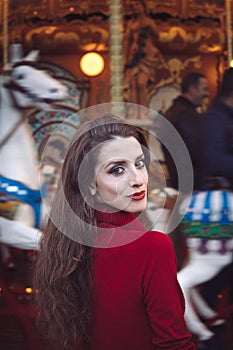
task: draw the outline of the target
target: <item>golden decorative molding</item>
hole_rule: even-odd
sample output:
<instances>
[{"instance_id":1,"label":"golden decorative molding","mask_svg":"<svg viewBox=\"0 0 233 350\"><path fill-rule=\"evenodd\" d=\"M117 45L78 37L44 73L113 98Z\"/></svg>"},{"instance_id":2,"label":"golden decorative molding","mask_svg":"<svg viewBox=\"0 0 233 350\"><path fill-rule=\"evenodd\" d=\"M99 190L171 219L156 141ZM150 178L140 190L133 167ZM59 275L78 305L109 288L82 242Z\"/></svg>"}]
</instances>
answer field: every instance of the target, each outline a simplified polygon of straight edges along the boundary
<instances>
[{"instance_id":1,"label":"golden decorative molding","mask_svg":"<svg viewBox=\"0 0 233 350\"><path fill-rule=\"evenodd\" d=\"M164 68L168 71L169 71L170 75L167 79L163 79L158 82L153 88L155 90L159 89L159 88L167 85L174 84L180 85L181 81L181 72L188 68L187 67L191 65L192 67L196 69L200 69L201 67L201 57L199 56L196 56L188 58L186 60L182 61L181 59L177 58L173 58L168 60L164 66Z\"/></svg>"},{"instance_id":2,"label":"golden decorative molding","mask_svg":"<svg viewBox=\"0 0 233 350\"><path fill-rule=\"evenodd\" d=\"M205 53L214 53L221 52L225 44L226 40L226 36L224 32L220 28L198 27L194 28L193 26L187 27L177 26L173 26L160 31L159 42L166 45L167 49L178 51L183 51Z\"/></svg>"},{"instance_id":3,"label":"golden decorative molding","mask_svg":"<svg viewBox=\"0 0 233 350\"><path fill-rule=\"evenodd\" d=\"M175 16L179 15L180 11L179 1L175 0L165 0L159 1L149 0L145 0L144 2L149 13L167 13L173 15L171 16ZM125 13L128 15L132 15L132 9L131 4L134 0L124 0L123 3L125 9Z\"/></svg>"},{"instance_id":4,"label":"golden decorative molding","mask_svg":"<svg viewBox=\"0 0 233 350\"><path fill-rule=\"evenodd\" d=\"M44 0L38 1L17 0L9 2L14 5L13 11L11 6L8 15L8 33L9 45L16 40L23 41L26 50L37 48L47 54L58 54L64 49L69 53L76 53L92 43L98 46L98 50L109 51L109 37L110 13L109 0L82 0L78 1L58 0ZM226 17L225 0L162 0L158 1L150 0L145 0L147 7L148 14L153 20L161 33L158 42L159 48L163 54L185 53L190 54L200 53L207 54L223 52L227 49L226 32ZM133 17L132 6L132 0L122 0L122 15L126 24ZM0 11L3 11L4 0L0 4ZM0 32L0 41L3 47L3 36ZM3 51L1 46L0 51Z\"/></svg>"},{"instance_id":5,"label":"golden decorative molding","mask_svg":"<svg viewBox=\"0 0 233 350\"><path fill-rule=\"evenodd\" d=\"M75 53L79 51L87 50L86 44L94 46L88 49L107 50L109 50L109 21L103 22L88 22L80 19L69 24L59 23L55 25L45 25L24 27L24 26L15 27L14 31L11 31L10 39L13 41L14 37L21 37L26 49L38 48L45 53L57 53L65 47L68 53ZM159 35L158 46L162 53L173 53L180 52L193 53L197 52L205 54L220 52L226 50L226 32L219 26L203 26L191 24L182 24L172 25L168 23L161 23L157 24Z\"/></svg>"},{"instance_id":6,"label":"golden decorative molding","mask_svg":"<svg viewBox=\"0 0 233 350\"><path fill-rule=\"evenodd\" d=\"M87 51L94 50L99 51L103 51L107 50L109 39L109 31L107 27L103 27L97 26L93 24L86 24L85 26L75 25L70 26L42 26L24 31L23 36L24 45L28 49L35 47L39 48L42 53L60 53L62 49L66 49L66 53L74 53Z\"/></svg>"},{"instance_id":7,"label":"golden decorative molding","mask_svg":"<svg viewBox=\"0 0 233 350\"><path fill-rule=\"evenodd\" d=\"M188 16L192 17L197 16L207 17L218 18L222 20L225 13L225 0L188 0Z\"/></svg>"}]
</instances>

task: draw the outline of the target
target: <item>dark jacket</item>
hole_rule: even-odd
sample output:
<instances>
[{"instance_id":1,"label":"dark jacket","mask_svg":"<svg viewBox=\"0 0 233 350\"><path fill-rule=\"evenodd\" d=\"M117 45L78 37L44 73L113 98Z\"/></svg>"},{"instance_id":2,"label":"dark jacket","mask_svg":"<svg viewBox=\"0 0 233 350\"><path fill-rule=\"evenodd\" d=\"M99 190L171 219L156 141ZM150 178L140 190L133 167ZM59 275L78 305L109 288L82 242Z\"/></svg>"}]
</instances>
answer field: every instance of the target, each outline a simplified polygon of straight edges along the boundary
<instances>
[{"instance_id":1,"label":"dark jacket","mask_svg":"<svg viewBox=\"0 0 233 350\"><path fill-rule=\"evenodd\" d=\"M204 186L208 177L219 177L227 179L232 185L233 181L233 109L224 104L220 99L216 99L211 106L203 116L200 127L201 135L200 141L201 152L198 161Z\"/></svg>"},{"instance_id":2,"label":"dark jacket","mask_svg":"<svg viewBox=\"0 0 233 350\"><path fill-rule=\"evenodd\" d=\"M199 184L199 171L196 159L199 153L198 141L199 137L199 124L200 114L196 111L196 106L187 99L182 96L178 96L173 102L172 106L167 110L165 114L165 118L173 125L180 135L184 142L189 152L193 167L194 175L194 189L198 188ZM162 146L170 177L168 185L178 189L178 177L176 167L172 158L164 146ZM185 187L184 189L179 189L182 191L186 191Z\"/></svg>"}]
</instances>

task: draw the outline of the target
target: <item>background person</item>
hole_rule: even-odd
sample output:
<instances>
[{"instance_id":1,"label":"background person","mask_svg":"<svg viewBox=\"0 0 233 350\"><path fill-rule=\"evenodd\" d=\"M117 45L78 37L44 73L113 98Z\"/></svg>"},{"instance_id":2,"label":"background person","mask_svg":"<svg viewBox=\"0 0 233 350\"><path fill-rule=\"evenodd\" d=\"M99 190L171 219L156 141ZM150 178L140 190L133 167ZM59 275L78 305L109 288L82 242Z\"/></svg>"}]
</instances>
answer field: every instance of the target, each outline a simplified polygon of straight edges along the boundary
<instances>
[{"instance_id":1,"label":"background person","mask_svg":"<svg viewBox=\"0 0 233 350\"><path fill-rule=\"evenodd\" d=\"M201 117L198 111L198 107L202 105L205 99L209 96L208 85L206 78L202 73L194 72L190 72L183 77L181 84L181 94L173 100L173 102L169 109L165 113L164 117L172 124L182 138L190 156L193 168L193 175L194 189L198 188L200 184L200 178L197 160L200 154L199 138L200 134L199 125L199 121ZM190 186L190 178L191 174L188 172L183 174L184 180L179 184L177 169L176 165L171 155L165 146L161 144L168 172L167 186L178 190L181 196L177 197L182 199L182 194L186 194L193 190ZM178 269L181 268L187 255L186 242L179 225L170 235L174 245L178 262ZM166 127L161 124L158 131L165 139L170 137L166 135ZM179 149L181 161L185 157ZM174 217L175 221L180 215L178 211ZM176 146L174 143L174 149Z\"/></svg>"},{"instance_id":2,"label":"background person","mask_svg":"<svg viewBox=\"0 0 233 350\"><path fill-rule=\"evenodd\" d=\"M81 126L71 144L65 157L60 184L53 205L49 222L41 244L41 250L36 269L35 285L39 290L38 297L39 319L41 325L48 335L54 346L59 349L128 350L151 350L157 348L190 350L195 348L184 322L184 299L176 277L176 261L172 243L166 235L158 232L148 231L140 221L140 217L147 204L147 193L149 154L144 132L140 129L122 122L111 114Z\"/></svg>"},{"instance_id":3,"label":"background person","mask_svg":"<svg viewBox=\"0 0 233 350\"><path fill-rule=\"evenodd\" d=\"M199 107L203 104L204 100L209 97L208 84L206 78L203 74L195 72L191 72L184 76L181 85L181 95L175 98L170 108L165 112L165 116L177 130L184 142L189 152L193 166L194 176L194 189L198 188L200 182L199 175L199 170L197 166L197 160L200 154L199 137L200 132L199 127L199 123L200 115L197 109ZM178 189L178 177L176 167L171 156L164 146L163 149L169 173L170 186ZM181 187L180 192L186 192L187 189Z\"/></svg>"},{"instance_id":4,"label":"background person","mask_svg":"<svg viewBox=\"0 0 233 350\"><path fill-rule=\"evenodd\" d=\"M218 96L216 97L211 106L206 112L200 122L200 131L201 135L200 140L201 151L199 158L199 165L201 172L203 186L208 186L208 181L212 176L212 182L215 179L216 184L212 186L223 187L227 187L233 190L233 68L229 68L224 73Z\"/></svg>"},{"instance_id":5,"label":"background person","mask_svg":"<svg viewBox=\"0 0 233 350\"><path fill-rule=\"evenodd\" d=\"M199 165L202 182L201 181L202 190L224 190L233 191L233 68L228 68L224 72L218 95L214 100L210 107L203 116L200 122L200 128L201 136L200 141L201 153L198 159L200 163ZM233 264L231 263L220 272L217 277L203 286L202 293L212 308L216 308L218 301L218 295L227 294L228 302L225 298L225 302L232 305L233 301L233 287L232 289ZM225 203L225 211L231 213L232 218L232 208L229 203ZM229 230L233 236L233 219L229 226ZM220 234L219 239L222 238Z\"/></svg>"}]
</instances>

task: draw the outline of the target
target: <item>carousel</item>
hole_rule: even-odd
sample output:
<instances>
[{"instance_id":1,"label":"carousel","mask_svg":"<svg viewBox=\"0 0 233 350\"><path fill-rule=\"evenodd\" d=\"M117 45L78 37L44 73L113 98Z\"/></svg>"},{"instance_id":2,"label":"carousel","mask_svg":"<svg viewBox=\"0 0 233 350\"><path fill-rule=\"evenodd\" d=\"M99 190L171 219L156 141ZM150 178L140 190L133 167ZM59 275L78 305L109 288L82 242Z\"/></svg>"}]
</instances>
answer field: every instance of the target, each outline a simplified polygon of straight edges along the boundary
<instances>
[{"instance_id":1,"label":"carousel","mask_svg":"<svg viewBox=\"0 0 233 350\"><path fill-rule=\"evenodd\" d=\"M217 342L212 349L229 350L233 341L231 333L233 308L231 290L229 283L217 292L212 305L208 297L212 279L217 278L222 270L232 268L233 194L231 190L191 192L185 196L175 189L167 186L169 175L162 149L158 129L164 113L180 93L180 85L183 77L190 71L204 73L209 83L210 96L200 108L203 113L216 95L225 69L233 66L232 51L232 30L233 8L232 1L170 0L163 1L137 0L82 0L78 1L66 0L1 0L0 5L1 27L0 43L1 78L0 91L0 249L1 255L0 282L0 323L1 327L0 344L1 348L37 350L49 349L35 330L36 311L32 298L38 291L32 289L30 272L36 257L43 228L46 223L61 169L66 148L79 126L89 118L97 118L101 113L111 111L130 123L142 127L147 135L152 152L152 160L150 172L148 214L153 228L170 236L174 243L179 263L178 278L184 294L186 305L185 321L199 349L204 349L202 342L216 337L215 328L222 328ZM190 160L187 154L187 169L177 169L181 172L192 170ZM174 133L175 144L179 146L179 140ZM175 232L178 225L183 228Z\"/></svg>"}]
</instances>

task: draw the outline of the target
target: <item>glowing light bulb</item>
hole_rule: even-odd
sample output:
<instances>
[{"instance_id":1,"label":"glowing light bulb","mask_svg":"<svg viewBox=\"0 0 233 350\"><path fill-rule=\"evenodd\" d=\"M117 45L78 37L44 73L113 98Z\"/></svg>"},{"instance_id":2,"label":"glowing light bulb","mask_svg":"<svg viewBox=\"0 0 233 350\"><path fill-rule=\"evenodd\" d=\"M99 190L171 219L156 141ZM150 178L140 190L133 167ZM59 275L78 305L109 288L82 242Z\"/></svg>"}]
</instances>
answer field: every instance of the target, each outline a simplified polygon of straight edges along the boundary
<instances>
[{"instance_id":1,"label":"glowing light bulb","mask_svg":"<svg viewBox=\"0 0 233 350\"><path fill-rule=\"evenodd\" d=\"M96 52L88 52L81 57L80 62L80 67L83 73L87 75L88 76L95 76L99 75L103 71L105 64L103 57L98 53Z\"/></svg>"}]
</instances>

